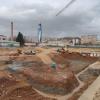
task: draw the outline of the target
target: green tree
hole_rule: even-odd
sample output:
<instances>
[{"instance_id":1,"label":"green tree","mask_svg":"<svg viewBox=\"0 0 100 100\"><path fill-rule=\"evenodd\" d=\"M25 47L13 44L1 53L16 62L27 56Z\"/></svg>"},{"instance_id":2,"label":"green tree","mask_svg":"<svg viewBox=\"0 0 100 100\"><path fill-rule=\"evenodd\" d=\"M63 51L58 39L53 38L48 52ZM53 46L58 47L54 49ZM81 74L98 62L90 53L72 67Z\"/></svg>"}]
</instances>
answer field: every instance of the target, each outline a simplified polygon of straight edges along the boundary
<instances>
[{"instance_id":1,"label":"green tree","mask_svg":"<svg viewBox=\"0 0 100 100\"><path fill-rule=\"evenodd\" d=\"M24 39L23 34L20 32L19 31L17 38L16 37L16 42L19 42L20 43L20 47L23 47L25 42Z\"/></svg>"}]
</instances>

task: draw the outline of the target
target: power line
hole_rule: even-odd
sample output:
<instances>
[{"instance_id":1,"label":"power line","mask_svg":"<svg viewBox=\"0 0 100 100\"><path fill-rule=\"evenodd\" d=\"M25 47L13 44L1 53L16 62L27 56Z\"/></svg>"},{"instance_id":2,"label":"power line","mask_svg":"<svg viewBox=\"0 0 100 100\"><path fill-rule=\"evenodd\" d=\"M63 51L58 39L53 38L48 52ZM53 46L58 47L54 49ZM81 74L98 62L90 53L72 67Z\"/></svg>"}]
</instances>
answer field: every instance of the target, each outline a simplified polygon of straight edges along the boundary
<instances>
[{"instance_id":1,"label":"power line","mask_svg":"<svg viewBox=\"0 0 100 100\"><path fill-rule=\"evenodd\" d=\"M77 0L71 0L65 7L56 14L56 16L60 15L63 11L76 1Z\"/></svg>"}]
</instances>

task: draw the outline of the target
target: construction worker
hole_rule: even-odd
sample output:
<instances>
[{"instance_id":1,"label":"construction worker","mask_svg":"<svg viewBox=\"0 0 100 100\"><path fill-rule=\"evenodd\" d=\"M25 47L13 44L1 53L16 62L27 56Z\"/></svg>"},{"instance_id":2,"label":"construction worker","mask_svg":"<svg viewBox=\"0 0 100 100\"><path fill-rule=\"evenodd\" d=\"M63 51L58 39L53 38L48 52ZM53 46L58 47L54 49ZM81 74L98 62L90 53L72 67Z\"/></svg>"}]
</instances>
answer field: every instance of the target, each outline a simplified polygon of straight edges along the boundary
<instances>
[{"instance_id":1,"label":"construction worker","mask_svg":"<svg viewBox=\"0 0 100 100\"><path fill-rule=\"evenodd\" d=\"M51 68L56 69L56 63L54 61L51 65Z\"/></svg>"},{"instance_id":2,"label":"construction worker","mask_svg":"<svg viewBox=\"0 0 100 100\"><path fill-rule=\"evenodd\" d=\"M58 48L57 50L58 54L60 51Z\"/></svg>"},{"instance_id":3,"label":"construction worker","mask_svg":"<svg viewBox=\"0 0 100 100\"><path fill-rule=\"evenodd\" d=\"M65 50L62 46L61 52L62 50L62 53L65 53Z\"/></svg>"},{"instance_id":4,"label":"construction worker","mask_svg":"<svg viewBox=\"0 0 100 100\"><path fill-rule=\"evenodd\" d=\"M22 50L18 49L17 50L18 54L22 54Z\"/></svg>"}]
</instances>

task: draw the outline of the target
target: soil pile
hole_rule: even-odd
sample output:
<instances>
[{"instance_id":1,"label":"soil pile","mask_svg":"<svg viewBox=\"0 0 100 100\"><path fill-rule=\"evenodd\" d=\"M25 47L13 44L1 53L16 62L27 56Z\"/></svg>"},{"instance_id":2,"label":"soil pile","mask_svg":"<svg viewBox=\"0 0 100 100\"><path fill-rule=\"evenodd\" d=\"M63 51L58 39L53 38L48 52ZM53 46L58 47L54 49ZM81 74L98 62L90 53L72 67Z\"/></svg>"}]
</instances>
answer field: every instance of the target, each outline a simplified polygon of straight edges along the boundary
<instances>
[{"instance_id":1,"label":"soil pile","mask_svg":"<svg viewBox=\"0 0 100 100\"><path fill-rule=\"evenodd\" d=\"M95 57L83 56L79 53L74 52L72 53L67 52L59 54L59 55L63 57L65 58L63 59L65 59L69 62L71 70L75 73L76 73L76 74L80 72L91 64L98 60L99 59Z\"/></svg>"},{"instance_id":2,"label":"soil pile","mask_svg":"<svg viewBox=\"0 0 100 100\"><path fill-rule=\"evenodd\" d=\"M21 73L25 75L26 78L27 76L27 79L33 86L34 87L39 90L47 93L53 94L57 94L64 95L69 93L73 91L79 84L76 78L70 69L66 68L67 69L61 69L57 70L52 68L49 67L51 66L41 64L41 66L36 66L36 65L30 68L28 68L24 69Z\"/></svg>"},{"instance_id":3,"label":"soil pile","mask_svg":"<svg viewBox=\"0 0 100 100\"><path fill-rule=\"evenodd\" d=\"M41 54L37 56L41 59L43 63L48 64L49 64L53 62L52 59L47 55L45 54Z\"/></svg>"},{"instance_id":4,"label":"soil pile","mask_svg":"<svg viewBox=\"0 0 100 100\"><path fill-rule=\"evenodd\" d=\"M51 53L47 55L52 59L52 60L58 64L66 64L66 66L69 66L69 62L66 60L68 59L66 59L62 56L59 54L55 53Z\"/></svg>"},{"instance_id":5,"label":"soil pile","mask_svg":"<svg viewBox=\"0 0 100 100\"><path fill-rule=\"evenodd\" d=\"M31 88L33 87L23 81L20 81L16 80L16 78L12 75L11 75L7 72L2 72L4 71L0 72L0 100L33 100L34 97L34 100L56 100L54 99L53 99L45 97L42 96L33 89Z\"/></svg>"},{"instance_id":6,"label":"soil pile","mask_svg":"<svg viewBox=\"0 0 100 100\"><path fill-rule=\"evenodd\" d=\"M29 86L26 86L26 87L21 87L21 88L20 87L13 90L13 91L10 92L9 94L5 96L2 100L33 100L34 99L34 100L56 100L56 99L51 99L52 98L44 97L38 94L35 90L32 89L32 87ZM0 100L1 100L1 99Z\"/></svg>"},{"instance_id":7,"label":"soil pile","mask_svg":"<svg viewBox=\"0 0 100 100\"><path fill-rule=\"evenodd\" d=\"M21 55L13 58L15 60L13 61L20 62L18 61L23 62L33 62L31 61L36 62L42 62L40 58L39 57L34 55L34 56L25 55Z\"/></svg>"},{"instance_id":8,"label":"soil pile","mask_svg":"<svg viewBox=\"0 0 100 100\"><path fill-rule=\"evenodd\" d=\"M97 60L97 58L96 57L84 56L83 57L80 53L74 52L70 53L68 52L64 52L66 53L61 53L61 57L62 56L67 59L69 60L69 59L73 60L77 60L75 59L80 60L87 61L88 59L89 62L93 62Z\"/></svg>"}]
</instances>

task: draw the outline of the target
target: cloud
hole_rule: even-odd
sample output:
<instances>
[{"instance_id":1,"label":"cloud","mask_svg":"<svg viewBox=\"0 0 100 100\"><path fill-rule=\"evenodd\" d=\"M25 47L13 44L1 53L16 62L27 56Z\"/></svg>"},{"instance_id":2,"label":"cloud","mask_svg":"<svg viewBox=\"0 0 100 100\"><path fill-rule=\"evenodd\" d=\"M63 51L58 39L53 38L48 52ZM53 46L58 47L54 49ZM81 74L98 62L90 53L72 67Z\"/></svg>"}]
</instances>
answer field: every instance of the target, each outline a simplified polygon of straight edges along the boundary
<instances>
[{"instance_id":1,"label":"cloud","mask_svg":"<svg viewBox=\"0 0 100 100\"><path fill-rule=\"evenodd\" d=\"M56 17L57 12L63 8L70 0L35 0L37 1L31 0L9 0L11 1L5 0L0 0L0 33L7 35L10 35L10 23L13 19L14 23L14 33L16 34L20 31L25 35L35 36L37 35L38 23L40 23L41 22L43 26L43 35L46 36L59 36L78 36L82 34L96 34L100 32L100 27L99 29L100 23L100 1L98 0L77 0L68 8L58 16Z\"/></svg>"}]
</instances>

